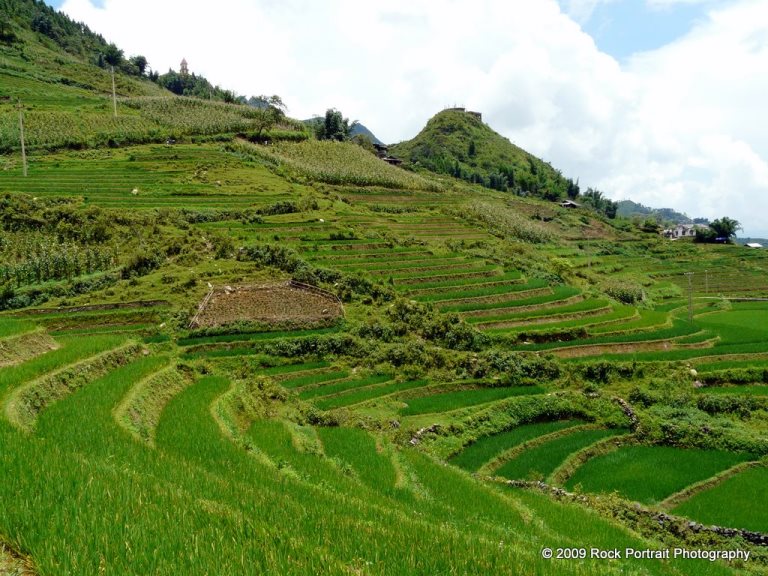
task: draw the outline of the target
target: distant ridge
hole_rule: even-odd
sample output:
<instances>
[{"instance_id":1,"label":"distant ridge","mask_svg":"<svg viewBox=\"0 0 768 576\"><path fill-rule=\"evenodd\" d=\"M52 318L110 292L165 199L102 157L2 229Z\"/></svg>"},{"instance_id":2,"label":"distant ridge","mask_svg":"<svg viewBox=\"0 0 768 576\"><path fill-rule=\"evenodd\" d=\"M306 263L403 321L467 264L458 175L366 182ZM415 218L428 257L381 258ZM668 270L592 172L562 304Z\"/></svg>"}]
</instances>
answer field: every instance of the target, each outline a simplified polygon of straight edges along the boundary
<instances>
[{"instance_id":1,"label":"distant ridge","mask_svg":"<svg viewBox=\"0 0 768 576\"><path fill-rule=\"evenodd\" d=\"M676 224L685 223L690 223L707 224L708 220L704 218L692 218L686 214L678 212L670 208L652 208L630 200L623 200L618 202L618 216L627 218L638 217L652 217L658 221L669 222Z\"/></svg>"}]
</instances>

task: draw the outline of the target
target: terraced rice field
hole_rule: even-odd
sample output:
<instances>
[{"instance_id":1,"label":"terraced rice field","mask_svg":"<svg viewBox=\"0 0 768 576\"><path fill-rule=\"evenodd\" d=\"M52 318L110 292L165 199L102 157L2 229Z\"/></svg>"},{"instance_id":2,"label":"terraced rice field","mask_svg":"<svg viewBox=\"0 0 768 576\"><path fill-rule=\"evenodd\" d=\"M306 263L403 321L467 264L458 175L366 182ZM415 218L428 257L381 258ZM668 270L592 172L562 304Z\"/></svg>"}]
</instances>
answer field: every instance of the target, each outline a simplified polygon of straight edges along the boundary
<instances>
[{"instance_id":1,"label":"terraced rice field","mask_svg":"<svg viewBox=\"0 0 768 576\"><path fill-rule=\"evenodd\" d=\"M30 195L46 198L82 198L85 203L107 208L136 209L170 208L229 209L269 205L285 199L285 194L295 190L284 181L274 176L265 168L247 167L216 145L180 145L171 146L153 145L132 147L121 150L107 150L60 153L31 159L28 179L14 172L0 170L0 192L15 192L22 189ZM258 185L253 185L254 171L258 173Z\"/></svg>"},{"instance_id":2,"label":"terraced rice field","mask_svg":"<svg viewBox=\"0 0 768 576\"><path fill-rule=\"evenodd\" d=\"M40 441L32 444L0 421L4 469L12 473L0 488L5 505L0 518L4 525L24 517L25 525L36 527L25 540L40 570L98 571L102 546L130 546L136 553L110 559L121 572L167 573L171 568L195 571L203 566L234 571L279 567L284 574L343 568L362 550L373 551L386 565L409 566L408 571L442 571L458 565L466 572L492 570L513 564L548 574L551 564L542 562L537 554L475 542L472 555L461 552L465 546L437 526L454 518L468 530L483 528L501 534L524 523L506 497L454 474L415 452L404 456L412 479L435 498L422 504L422 510L431 517L428 524L406 513L415 498L409 479L404 481L395 451L382 447L366 431L349 429L289 430L282 423L255 422L247 435L266 457L282 464L276 468L263 465L225 437L209 409L230 385L224 378L205 377L164 403L154 434L157 448L152 451L133 441L113 418L113 410L136 384L164 369L165 357L142 357L97 379L43 411L36 433ZM54 352L46 361L34 360L22 369L2 370L0 388L3 392L53 366L52 360L64 361L62 354ZM531 495L525 497L551 519L564 512L595 531L588 512ZM408 539L418 536L423 555L403 559L397 533ZM286 522L300 522L302 542L286 541L277 536ZM343 522L331 521L333 540L320 527L329 523L328 507L350 509ZM190 533L206 538L206 543L180 559L174 550L188 549ZM30 507L10 495L31 490L45 498ZM169 529L160 542L150 536L162 514ZM68 347L70 361L87 352L81 341ZM240 543L224 536L244 530L255 536ZM613 538L622 533L606 524L598 527L603 537ZM30 457L47 465L33 471L24 464ZM334 486L347 486L344 495L322 486L331 479ZM110 464L117 461L135 471L127 475ZM444 559L446 541L452 541L452 558ZM88 454L88 459L61 458L62 454ZM76 507L81 521L73 526L71 508ZM83 476L93 478L87 487L75 480ZM370 532L358 529L362 524L380 527ZM569 536L576 543L583 536L572 530ZM88 414L89 426L82 427L83 414ZM557 573L568 573L567 567L556 567ZM84 497L91 505L79 506ZM474 556L480 546L482 559Z\"/></svg>"},{"instance_id":3,"label":"terraced rice field","mask_svg":"<svg viewBox=\"0 0 768 576\"><path fill-rule=\"evenodd\" d=\"M543 435L583 424L583 421L575 420L558 420L560 421L542 422L522 425L507 431L481 438L463 449L458 453L450 458L450 463L472 472L476 471L502 453L523 443Z\"/></svg>"},{"instance_id":4,"label":"terraced rice field","mask_svg":"<svg viewBox=\"0 0 768 576\"><path fill-rule=\"evenodd\" d=\"M616 492L626 498L648 504L657 503L690 485L704 480L732 466L751 459L752 455L708 450L684 449L662 446L625 446L607 454L591 459L577 469L566 485L570 490L576 487L589 492Z\"/></svg>"},{"instance_id":5,"label":"terraced rice field","mask_svg":"<svg viewBox=\"0 0 768 576\"><path fill-rule=\"evenodd\" d=\"M768 533L768 517L760 504L768 495L768 469L760 466L745 470L708 489L699 492L677 506L672 511L703 523L740 528L759 532Z\"/></svg>"},{"instance_id":6,"label":"terraced rice field","mask_svg":"<svg viewBox=\"0 0 768 576\"><path fill-rule=\"evenodd\" d=\"M517 386L511 387L482 388L431 394L426 396L421 396L402 398L406 406L399 411L401 415L406 416L433 413L444 412L487 403L516 396L532 395L544 393L544 389L538 386Z\"/></svg>"},{"instance_id":7,"label":"terraced rice field","mask_svg":"<svg viewBox=\"0 0 768 576\"><path fill-rule=\"evenodd\" d=\"M356 405L361 403L375 400L393 395L397 393L419 388L427 384L427 380L407 380L409 381L397 382L389 381L383 385L369 386L351 391L341 394L321 398L314 403L323 410L328 410Z\"/></svg>"},{"instance_id":8,"label":"terraced rice field","mask_svg":"<svg viewBox=\"0 0 768 576\"><path fill-rule=\"evenodd\" d=\"M590 429L588 430L577 430L524 450L495 470L496 475L510 479L527 479L546 478L570 455L600 440L622 433L624 431L618 430Z\"/></svg>"}]
</instances>

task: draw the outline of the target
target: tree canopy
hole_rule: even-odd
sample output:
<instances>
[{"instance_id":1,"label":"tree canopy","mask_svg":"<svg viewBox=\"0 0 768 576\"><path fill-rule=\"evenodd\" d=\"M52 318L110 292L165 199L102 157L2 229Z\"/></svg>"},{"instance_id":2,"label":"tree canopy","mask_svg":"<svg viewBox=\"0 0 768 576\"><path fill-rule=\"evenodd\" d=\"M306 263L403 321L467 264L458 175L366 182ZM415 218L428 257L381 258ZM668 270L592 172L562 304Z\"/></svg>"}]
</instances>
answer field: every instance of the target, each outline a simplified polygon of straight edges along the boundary
<instances>
[{"instance_id":1,"label":"tree canopy","mask_svg":"<svg viewBox=\"0 0 768 576\"><path fill-rule=\"evenodd\" d=\"M344 118L341 112L333 108L327 110L324 118L319 118L313 119L314 127L316 135L319 140L332 140L341 141L350 140L352 129L359 122L355 121L350 122L348 118Z\"/></svg>"},{"instance_id":2,"label":"tree canopy","mask_svg":"<svg viewBox=\"0 0 768 576\"><path fill-rule=\"evenodd\" d=\"M737 231L741 229L741 224L736 220L725 216L721 218L713 220L709 225L709 229L703 228L696 229L696 241L709 243L718 242L723 242L732 243L732 238L736 236Z\"/></svg>"}]
</instances>

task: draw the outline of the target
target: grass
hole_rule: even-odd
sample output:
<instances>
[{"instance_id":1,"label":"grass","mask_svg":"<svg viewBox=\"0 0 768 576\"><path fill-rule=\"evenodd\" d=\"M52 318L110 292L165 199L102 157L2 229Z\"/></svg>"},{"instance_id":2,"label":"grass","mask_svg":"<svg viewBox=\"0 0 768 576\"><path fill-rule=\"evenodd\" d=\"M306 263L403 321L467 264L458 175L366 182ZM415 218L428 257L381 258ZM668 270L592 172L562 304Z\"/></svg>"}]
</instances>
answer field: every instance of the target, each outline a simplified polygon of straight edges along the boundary
<instances>
[{"instance_id":1,"label":"grass","mask_svg":"<svg viewBox=\"0 0 768 576\"><path fill-rule=\"evenodd\" d=\"M638 342L646 342L660 340L666 340L688 336L699 332L699 328L696 324L692 324L682 321L676 321L673 327L664 329L625 334L614 334L581 339L576 340L569 342L556 342L536 345L536 344L526 346L526 350L545 350L555 348L560 348L578 346L588 346L604 344L612 344Z\"/></svg>"},{"instance_id":2,"label":"grass","mask_svg":"<svg viewBox=\"0 0 768 576\"><path fill-rule=\"evenodd\" d=\"M491 311L490 316L493 312L501 309L513 311L517 308L526 307L536 307L540 306L544 308L551 304L556 304L569 298L576 296L581 292L577 289L572 287L556 287L551 294L538 295L532 297L516 299L513 301L505 301L485 303L468 303L457 305L441 306L440 309L447 312L450 311L470 313L482 311ZM480 317L488 317L484 314L476 314Z\"/></svg>"},{"instance_id":3,"label":"grass","mask_svg":"<svg viewBox=\"0 0 768 576\"><path fill-rule=\"evenodd\" d=\"M750 455L720 451L689 449L661 446L627 446L590 460L583 464L567 482L567 487L572 489L578 486L581 490L589 492L618 492L622 497L648 504L656 503L692 484L710 477L736 464L751 459Z\"/></svg>"},{"instance_id":4,"label":"grass","mask_svg":"<svg viewBox=\"0 0 768 576\"><path fill-rule=\"evenodd\" d=\"M698 394L733 395L760 396L768 396L768 385L737 385L733 386L709 386L702 388L696 389L696 393Z\"/></svg>"},{"instance_id":5,"label":"grass","mask_svg":"<svg viewBox=\"0 0 768 576\"><path fill-rule=\"evenodd\" d=\"M524 479L545 478L550 474L571 454L596 442L605 438L622 433L622 430L604 429L600 430L581 430L568 434L525 451L516 457L508 461L495 471L495 475L511 479Z\"/></svg>"},{"instance_id":6,"label":"grass","mask_svg":"<svg viewBox=\"0 0 768 576\"><path fill-rule=\"evenodd\" d=\"M208 336L191 336L184 338L180 338L177 343L181 346L187 346L208 344L255 341L294 337L299 337L337 333L342 329L339 325L327 328L300 330L289 330L248 332L233 334L224 334Z\"/></svg>"},{"instance_id":7,"label":"grass","mask_svg":"<svg viewBox=\"0 0 768 576\"><path fill-rule=\"evenodd\" d=\"M56 339L62 347L16 366L0 370L0 401L9 392L24 383L94 355L104 352L117 346L125 340L121 337L103 336L96 337L64 337Z\"/></svg>"},{"instance_id":8,"label":"grass","mask_svg":"<svg viewBox=\"0 0 768 576\"><path fill-rule=\"evenodd\" d=\"M683 515L703 523L738 528L766 533L768 529L768 517L763 506L755 504L764 501L768 494L768 470L764 467L756 467L745 470L717 485L695 495L672 510L673 513Z\"/></svg>"},{"instance_id":9,"label":"grass","mask_svg":"<svg viewBox=\"0 0 768 576\"><path fill-rule=\"evenodd\" d=\"M390 494L395 491L398 480L391 455L379 447L375 438L365 430L337 427L335 428L319 428L317 432L326 455L330 458L340 461L342 468L348 467L362 483L383 494Z\"/></svg>"},{"instance_id":10,"label":"grass","mask_svg":"<svg viewBox=\"0 0 768 576\"><path fill-rule=\"evenodd\" d=\"M345 370L336 370L336 371L313 373L292 378L281 380L280 383L283 387L293 389L305 386L321 384L321 383L343 379L349 377L349 372Z\"/></svg>"},{"instance_id":11,"label":"grass","mask_svg":"<svg viewBox=\"0 0 768 576\"><path fill-rule=\"evenodd\" d=\"M603 310L610 311L608 308L609 304L607 300L593 299L588 299L577 303L558 306L554 305L535 310L506 313L491 316L473 317L467 318L467 322L474 324L479 324L512 321L516 321L524 324L529 322L534 323L535 321L552 317L565 316L572 314L579 314L593 312Z\"/></svg>"},{"instance_id":12,"label":"grass","mask_svg":"<svg viewBox=\"0 0 768 576\"><path fill-rule=\"evenodd\" d=\"M337 396L319 399L315 401L317 407L324 410L328 410L356 404L390 395L399 392L414 389L426 385L427 380L413 380L407 381L368 387L364 389L351 391Z\"/></svg>"},{"instance_id":13,"label":"grass","mask_svg":"<svg viewBox=\"0 0 768 576\"><path fill-rule=\"evenodd\" d=\"M0 317L0 338L4 338L18 335L26 332L30 332L35 329L35 325L29 321L19 320L11 318Z\"/></svg>"},{"instance_id":14,"label":"grass","mask_svg":"<svg viewBox=\"0 0 768 576\"><path fill-rule=\"evenodd\" d=\"M332 384L324 385L306 390L303 390L299 395L303 400L338 394L343 392L378 384L392 380L393 376L389 374L372 375L365 378L357 379L345 380Z\"/></svg>"},{"instance_id":15,"label":"grass","mask_svg":"<svg viewBox=\"0 0 768 576\"><path fill-rule=\"evenodd\" d=\"M298 372L327 368L332 365L326 361L316 361L314 362L308 362L300 364L290 364L280 365L264 369L260 371L261 374L269 376L278 376Z\"/></svg>"},{"instance_id":16,"label":"grass","mask_svg":"<svg viewBox=\"0 0 768 576\"><path fill-rule=\"evenodd\" d=\"M476 471L484 464L503 452L534 438L573 426L585 423L578 420L558 420L560 421L542 422L522 425L512 429L489 436L482 437L475 442L465 447L458 453L450 458L451 463L468 471Z\"/></svg>"},{"instance_id":17,"label":"grass","mask_svg":"<svg viewBox=\"0 0 768 576\"><path fill-rule=\"evenodd\" d=\"M539 290L547 287L545 281L533 280L524 284L508 280L498 281L494 275L493 282L485 283L477 284L465 284L471 288L461 289L461 286L450 286L448 291L435 292L431 291L425 294L418 294L413 298L421 302L434 302L445 311L451 310L452 305L445 301L496 296L519 294L529 290Z\"/></svg>"},{"instance_id":18,"label":"grass","mask_svg":"<svg viewBox=\"0 0 768 576\"><path fill-rule=\"evenodd\" d=\"M403 401L408 404L398 412L402 415L407 416L420 414L444 412L491 402L515 396L542 394L545 390L538 386L517 386L515 387L507 387L485 388L442 393L408 399Z\"/></svg>"},{"instance_id":19,"label":"grass","mask_svg":"<svg viewBox=\"0 0 768 576\"><path fill-rule=\"evenodd\" d=\"M476 277L454 278L431 280L428 279L417 284L412 284L396 286L397 290L419 294L427 290L440 289L452 287L460 288L491 283L504 282L506 283L520 278L520 272L515 272L511 273L502 273ZM464 290L459 293L464 294Z\"/></svg>"}]
</instances>

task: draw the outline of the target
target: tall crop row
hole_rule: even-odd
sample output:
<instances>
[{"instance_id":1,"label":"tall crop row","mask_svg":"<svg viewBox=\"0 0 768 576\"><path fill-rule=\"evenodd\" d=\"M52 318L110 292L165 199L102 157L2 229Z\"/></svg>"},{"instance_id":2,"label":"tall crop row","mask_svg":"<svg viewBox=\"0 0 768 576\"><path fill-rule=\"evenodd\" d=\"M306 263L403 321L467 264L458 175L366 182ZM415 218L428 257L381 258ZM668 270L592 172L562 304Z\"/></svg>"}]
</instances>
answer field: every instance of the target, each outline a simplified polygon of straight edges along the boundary
<instances>
[{"instance_id":1,"label":"tall crop row","mask_svg":"<svg viewBox=\"0 0 768 576\"><path fill-rule=\"evenodd\" d=\"M238 152L264 161L274 166L281 166L298 175L325 183L339 185L380 186L392 188L439 191L443 187L438 183L390 165L354 144L325 141L307 141L296 144L282 143L267 147L240 142L233 148Z\"/></svg>"}]
</instances>

